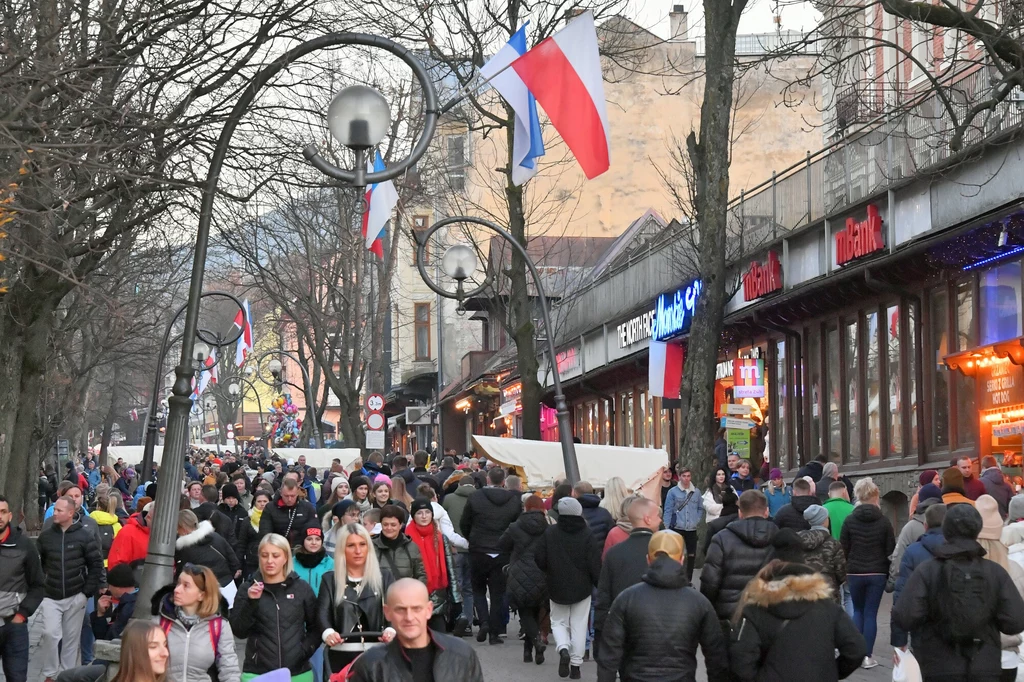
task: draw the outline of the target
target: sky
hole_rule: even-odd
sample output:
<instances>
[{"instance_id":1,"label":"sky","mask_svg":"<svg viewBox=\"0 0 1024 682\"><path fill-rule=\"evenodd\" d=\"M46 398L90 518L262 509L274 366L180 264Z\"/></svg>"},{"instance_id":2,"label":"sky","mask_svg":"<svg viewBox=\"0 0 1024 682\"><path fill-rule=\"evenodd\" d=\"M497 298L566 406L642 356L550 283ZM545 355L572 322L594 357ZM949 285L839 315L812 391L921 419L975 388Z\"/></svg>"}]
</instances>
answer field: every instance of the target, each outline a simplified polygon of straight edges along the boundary
<instances>
[{"instance_id":1,"label":"sky","mask_svg":"<svg viewBox=\"0 0 1024 682\"><path fill-rule=\"evenodd\" d=\"M773 15L777 12L782 16L781 30L810 31L817 25L821 15L813 9L812 3L804 0L749 0L748 5L742 17L739 30L739 34L761 33L774 31L776 27L773 21ZM678 4L684 6L688 14L689 37L703 36L703 0L638 0L629 4L634 10L634 18L642 25L649 28L662 37L668 37L669 30L668 15L674 5Z\"/></svg>"}]
</instances>

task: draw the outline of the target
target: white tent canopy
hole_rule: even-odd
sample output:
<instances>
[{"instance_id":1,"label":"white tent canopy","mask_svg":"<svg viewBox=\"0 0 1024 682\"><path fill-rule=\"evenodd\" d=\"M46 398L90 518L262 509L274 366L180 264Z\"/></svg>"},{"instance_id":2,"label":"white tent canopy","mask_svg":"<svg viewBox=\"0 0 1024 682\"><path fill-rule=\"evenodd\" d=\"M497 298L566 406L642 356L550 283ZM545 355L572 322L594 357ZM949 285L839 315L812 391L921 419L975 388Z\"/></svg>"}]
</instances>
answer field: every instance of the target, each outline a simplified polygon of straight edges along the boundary
<instances>
[{"instance_id":1,"label":"white tent canopy","mask_svg":"<svg viewBox=\"0 0 1024 682\"><path fill-rule=\"evenodd\" d=\"M108 449L108 458L113 462L120 458L133 467L142 463L144 451L144 446L110 446ZM219 450L225 453L233 450L226 445L222 445L198 443L193 443L190 447L213 451ZM162 465L163 446L155 446L154 451L154 463L158 465Z\"/></svg>"},{"instance_id":2,"label":"white tent canopy","mask_svg":"<svg viewBox=\"0 0 1024 682\"><path fill-rule=\"evenodd\" d=\"M315 467L319 472L330 469L333 459L338 458L345 470L351 470L351 464L361 456L361 451L357 448L310 449L302 448L275 448L272 452L283 459L297 461L300 456L304 455L308 466Z\"/></svg>"},{"instance_id":3,"label":"white tent canopy","mask_svg":"<svg viewBox=\"0 0 1024 682\"><path fill-rule=\"evenodd\" d=\"M603 488L611 477L621 477L629 489L636 490L644 489L645 494L660 502L660 495L657 490L647 490L652 484L660 485L659 480L662 470L670 464L666 450L612 446L577 444L575 448L579 465L581 480L589 482L596 488ZM487 458L505 467L513 467L524 480L524 484L536 489L554 486L555 481L565 477L561 445L557 442L536 441L482 436L472 436L477 447Z\"/></svg>"}]
</instances>

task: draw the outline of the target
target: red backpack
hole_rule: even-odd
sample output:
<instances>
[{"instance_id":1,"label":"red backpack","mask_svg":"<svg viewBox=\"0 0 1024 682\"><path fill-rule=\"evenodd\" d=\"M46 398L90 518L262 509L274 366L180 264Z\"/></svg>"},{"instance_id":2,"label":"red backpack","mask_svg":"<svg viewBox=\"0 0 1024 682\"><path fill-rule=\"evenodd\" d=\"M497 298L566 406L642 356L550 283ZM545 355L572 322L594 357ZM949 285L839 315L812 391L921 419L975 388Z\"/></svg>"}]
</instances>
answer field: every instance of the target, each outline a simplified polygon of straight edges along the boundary
<instances>
[{"instance_id":1,"label":"red backpack","mask_svg":"<svg viewBox=\"0 0 1024 682\"><path fill-rule=\"evenodd\" d=\"M215 655L215 663L210 669L209 673L212 681L217 682L218 678L217 671L217 661L219 661L219 642L223 626L223 621L222 617L218 616L211 620L209 630L212 647ZM160 622L160 626L166 636L170 631L174 622L161 615Z\"/></svg>"}]
</instances>

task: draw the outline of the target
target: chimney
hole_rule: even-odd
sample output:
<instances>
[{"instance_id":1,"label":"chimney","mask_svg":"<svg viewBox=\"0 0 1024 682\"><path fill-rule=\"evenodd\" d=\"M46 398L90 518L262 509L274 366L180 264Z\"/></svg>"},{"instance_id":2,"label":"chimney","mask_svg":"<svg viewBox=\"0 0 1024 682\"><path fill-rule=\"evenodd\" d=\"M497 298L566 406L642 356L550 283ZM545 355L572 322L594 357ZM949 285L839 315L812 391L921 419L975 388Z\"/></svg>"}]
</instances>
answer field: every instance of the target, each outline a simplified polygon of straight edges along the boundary
<instances>
[{"instance_id":1,"label":"chimney","mask_svg":"<svg viewBox=\"0 0 1024 682\"><path fill-rule=\"evenodd\" d=\"M674 5L669 15L670 25L670 32L669 41L675 41L684 40L688 29L687 22L687 14L685 6L681 5Z\"/></svg>"}]
</instances>

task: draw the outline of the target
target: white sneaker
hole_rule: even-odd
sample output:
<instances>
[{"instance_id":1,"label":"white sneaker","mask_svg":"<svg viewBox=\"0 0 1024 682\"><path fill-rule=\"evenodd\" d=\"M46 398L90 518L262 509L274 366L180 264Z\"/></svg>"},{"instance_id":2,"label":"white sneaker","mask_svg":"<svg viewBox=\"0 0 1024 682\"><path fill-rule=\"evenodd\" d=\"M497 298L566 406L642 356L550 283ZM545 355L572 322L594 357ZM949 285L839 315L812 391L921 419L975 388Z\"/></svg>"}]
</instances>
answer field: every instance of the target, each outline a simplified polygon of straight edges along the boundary
<instances>
[{"instance_id":1,"label":"white sneaker","mask_svg":"<svg viewBox=\"0 0 1024 682\"><path fill-rule=\"evenodd\" d=\"M871 669L878 666L879 664L873 657L869 656L865 656L863 661L861 667L865 669Z\"/></svg>"}]
</instances>

